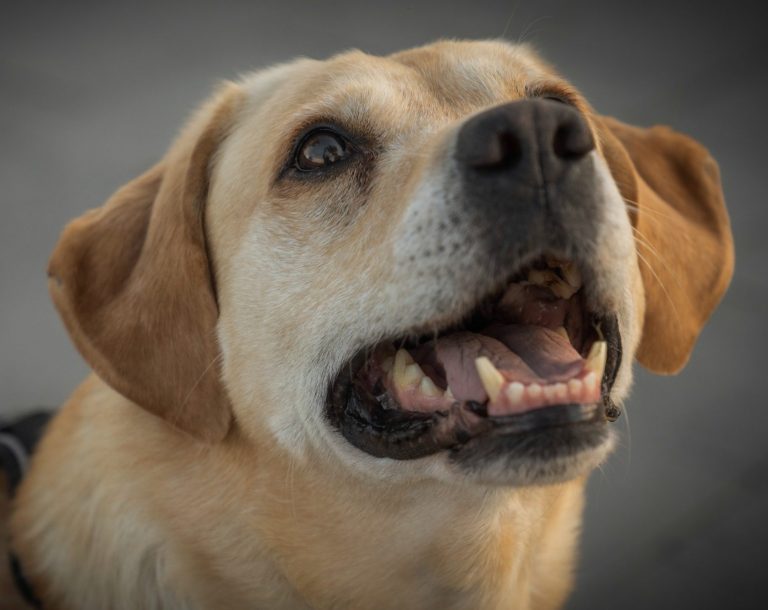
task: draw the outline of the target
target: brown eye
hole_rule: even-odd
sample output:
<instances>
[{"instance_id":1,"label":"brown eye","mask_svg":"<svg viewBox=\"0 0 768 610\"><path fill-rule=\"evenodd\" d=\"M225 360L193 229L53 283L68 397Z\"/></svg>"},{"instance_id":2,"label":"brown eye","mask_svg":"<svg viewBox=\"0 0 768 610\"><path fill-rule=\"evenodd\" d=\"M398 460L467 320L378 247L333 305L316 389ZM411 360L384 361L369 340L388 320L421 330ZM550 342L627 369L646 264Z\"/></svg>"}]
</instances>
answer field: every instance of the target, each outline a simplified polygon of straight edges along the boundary
<instances>
[{"instance_id":1,"label":"brown eye","mask_svg":"<svg viewBox=\"0 0 768 610\"><path fill-rule=\"evenodd\" d=\"M298 148L295 160L295 166L301 171L311 171L321 169L339 161L346 159L349 155L349 147L346 141L340 136L329 130L318 130L308 135Z\"/></svg>"}]
</instances>

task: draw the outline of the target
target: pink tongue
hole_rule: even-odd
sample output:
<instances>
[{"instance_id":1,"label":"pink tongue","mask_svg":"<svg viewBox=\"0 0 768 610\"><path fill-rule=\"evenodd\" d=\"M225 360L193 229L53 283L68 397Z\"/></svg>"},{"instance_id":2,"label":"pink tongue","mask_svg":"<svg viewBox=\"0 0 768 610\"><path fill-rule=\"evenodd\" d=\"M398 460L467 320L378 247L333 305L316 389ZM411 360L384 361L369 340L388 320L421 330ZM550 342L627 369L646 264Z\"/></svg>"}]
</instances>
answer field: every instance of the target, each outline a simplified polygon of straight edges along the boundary
<instances>
[{"instance_id":1,"label":"pink tongue","mask_svg":"<svg viewBox=\"0 0 768 610\"><path fill-rule=\"evenodd\" d=\"M522 383L550 383L569 380L582 371L585 362L567 339L556 332L542 326L518 324L495 324L484 330L482 334L463 332L454 333L438 339L434 349L434 356L445 373L446 380L457 400L483 402L487 397L475 368L475 359L481 356L487 357L508 381L518 381Z\"/></svg>"}]
</instances>

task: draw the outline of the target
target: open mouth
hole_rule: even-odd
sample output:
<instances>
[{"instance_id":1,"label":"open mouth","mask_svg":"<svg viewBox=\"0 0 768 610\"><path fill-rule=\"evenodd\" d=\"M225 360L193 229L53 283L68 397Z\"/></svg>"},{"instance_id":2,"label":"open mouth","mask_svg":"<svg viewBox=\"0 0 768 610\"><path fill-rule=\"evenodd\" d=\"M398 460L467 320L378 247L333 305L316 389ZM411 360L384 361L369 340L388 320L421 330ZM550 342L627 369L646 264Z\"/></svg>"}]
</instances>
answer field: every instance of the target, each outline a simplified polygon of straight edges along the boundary
<instances>
[{"instance_id":1,"label":"open mouth","mask_svg":"<svg viewBox=\"0 0 768 610\"><path fill-rule=\"evenodd\" d=\"M350 443L375 456L409 460L444 450L487 453L483 441L505 439L504 450L525 438L527 454L531 454L531 439L537 438L552 456L552 440L558 439L558 455L600 444L606 435L600 429L619 415L609 396L621 359L621 343L615 314L589 311L580 269L571 261L545 256L513 275L500 291L484 299L460 323L423 336L394 338L361 351L341 372L329 390L328 414Z\"/></svg>"}]
</instances>

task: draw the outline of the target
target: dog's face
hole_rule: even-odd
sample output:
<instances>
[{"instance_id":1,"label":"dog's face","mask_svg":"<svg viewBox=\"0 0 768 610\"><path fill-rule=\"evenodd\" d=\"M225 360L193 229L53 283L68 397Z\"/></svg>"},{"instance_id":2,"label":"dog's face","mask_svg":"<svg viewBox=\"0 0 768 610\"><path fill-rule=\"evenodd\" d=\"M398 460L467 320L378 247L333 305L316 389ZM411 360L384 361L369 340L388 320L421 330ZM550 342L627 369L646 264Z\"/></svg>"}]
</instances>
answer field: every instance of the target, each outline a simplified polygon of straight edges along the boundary
<instances>
[{"instance_id":1,"label":"dog's face","mask_svg":"<svg viewBox=\"0 0 768 610\"><path fill-rule=\"evenodd\" d=\"M730 235L717 180L702 149L677 133L637 130L596 116L578 92L525 48L494 42L437 44L383 58L352 52L322 62L302 60L262 72L224 90L192 123L162 165L122 191L99 214L69 229L51 263L53 295L79 346L99 374L121 392L184 429L209 439L223 437L233 421L254 442L275 442L296 456L333 455L351 469L379 478L435 477L507 484L545 483L580 476L601 461L613 442L609 423L628 391L635 352L652 369L670 373L684 364L698 331L726 287L732 264ZM116 216L122 221L126 243L119 249Z\"/></svg>"}]
</instances>

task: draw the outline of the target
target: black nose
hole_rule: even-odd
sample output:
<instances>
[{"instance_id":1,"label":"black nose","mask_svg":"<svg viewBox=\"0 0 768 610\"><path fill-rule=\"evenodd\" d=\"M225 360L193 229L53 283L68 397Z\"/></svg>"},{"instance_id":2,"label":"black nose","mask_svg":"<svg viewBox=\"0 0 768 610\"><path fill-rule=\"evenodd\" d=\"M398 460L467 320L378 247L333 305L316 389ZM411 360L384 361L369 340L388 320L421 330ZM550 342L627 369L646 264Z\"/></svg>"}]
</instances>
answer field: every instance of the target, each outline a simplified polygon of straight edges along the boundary
<instances>
[{"instance_id":1,"label":"black nose","mask_svg":"<svg viewBox=\"0 0 768 610\"><path fill-rule=\"evenodd\" d=\"M594 149L595 145L593 136L583 115L571 105L545 99L532 99L513 102L495 107L473 117L464 124L459 131L456 152L458 161L469 171L476 170L492 181L495 174L503 174L507 180L514 174L517 179L527 182L534 181L538 183L556 181L577 161Z\"/></svg>"}]
</instances>

